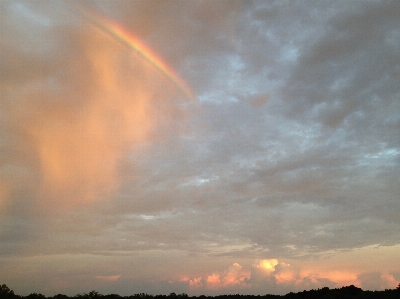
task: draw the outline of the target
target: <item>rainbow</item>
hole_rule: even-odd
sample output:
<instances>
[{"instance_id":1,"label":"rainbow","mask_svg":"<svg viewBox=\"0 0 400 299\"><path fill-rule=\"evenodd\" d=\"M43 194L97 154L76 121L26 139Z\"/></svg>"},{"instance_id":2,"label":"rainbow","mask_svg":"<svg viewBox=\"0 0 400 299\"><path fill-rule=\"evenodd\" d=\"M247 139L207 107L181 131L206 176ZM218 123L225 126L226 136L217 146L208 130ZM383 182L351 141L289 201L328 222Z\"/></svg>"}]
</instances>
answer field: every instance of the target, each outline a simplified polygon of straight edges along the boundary
<instances>
[{"instance_id":1,"label":"rainbow","mask_svg":"<svg viewBox=\"0 0 400 299\"><path fill-rule=\"evenodd\" d=\"M91 23L104 32L108 33L122 43L135 51L148 61L168 78L191 100L195 100L196 98L189 86L177 75L173 69L169 66L146 45L120 25L108 19L77 6L74 7L81 12Z\"/></svg>"}]
</instances>

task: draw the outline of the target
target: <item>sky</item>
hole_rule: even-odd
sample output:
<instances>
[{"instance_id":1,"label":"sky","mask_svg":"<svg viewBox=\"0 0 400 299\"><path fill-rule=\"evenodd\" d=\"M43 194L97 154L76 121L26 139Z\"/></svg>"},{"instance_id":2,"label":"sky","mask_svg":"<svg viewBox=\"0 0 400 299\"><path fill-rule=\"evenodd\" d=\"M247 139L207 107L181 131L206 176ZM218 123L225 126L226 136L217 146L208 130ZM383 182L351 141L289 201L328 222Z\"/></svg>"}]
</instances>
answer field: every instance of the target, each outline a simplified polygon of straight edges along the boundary
<instances>
[{"instance_id":1,"label":"sky","mask_svg":"<svg viewBox=\"0 0 400 299\"><path fill-rule=\"evenodd\" d=\"M41 293L46 295L87 293L94 290L102 294L116 293L120 295L186 293L190 295L247 294L281 294L325 287L336 288L352 284L365 290L380 290L397 287L400 278L400 1L240 1L182 0L160 1L123 0L47 1L0 0L0 280L17 294Z\"/></svg>"}]
</instances>

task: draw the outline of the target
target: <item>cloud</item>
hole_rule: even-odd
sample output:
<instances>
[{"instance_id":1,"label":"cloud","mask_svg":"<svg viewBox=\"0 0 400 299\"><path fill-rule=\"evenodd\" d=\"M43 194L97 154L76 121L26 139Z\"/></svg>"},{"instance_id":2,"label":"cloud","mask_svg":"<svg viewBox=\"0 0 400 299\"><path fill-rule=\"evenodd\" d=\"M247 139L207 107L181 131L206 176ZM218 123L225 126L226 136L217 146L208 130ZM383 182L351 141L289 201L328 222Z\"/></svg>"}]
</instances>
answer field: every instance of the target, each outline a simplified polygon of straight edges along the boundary
<instances>
[{"instance_id":1,"label":"cloud","mask_svg":"<svg viewBox=\"0 0 400 299\"><path fill-rule=\"evenodd\" d=\"M4 183L5 182L0 181L0 207L2 207L2 209L0 210L4 211L6 206L7 200L9 196L9 191L8 184Z\"/></svg>"},{"instance_id":2,"label":"cloud","mask_svg":"<svg viewBox=\"0 0 400 299\"><path fill-rule=\"evenodd\" d=\"M109 275L107 276L95 276L95 279L106 281L107 281L113 282L117 280L122 276L120 275Z\"/></svg>"},{"instance_id":3,"label":"cloud","mask_svg":"<svg viewBox=\"0 0 400 299\"><path fill-rule=\"evenodd\" d=\"M250 273L243 270L243 268L240 264L236 263L235 263L230 266L228 270L225 274L223 280L223 284L224 286L237 285L243 285L246 279L250 278Z\"/></svg>"},{"instance_id":4,"label":"cloud","mask_svg":"<svg viewBox=\"0 0 400 299\"><path fill-rule=\"evenodd\" d=\"M201 277L196 277L198 278L194 278L190 280L189 281L189 287L192 288L199 288L203 286L202 279Z\"/></svg>"},{"instance_id":5,"label":"cloud","mask_svg":"<svg viewBox=\"0 0 400 299\"><path fill-rule=\"evenodd\" d=\"M188 284L189 289L193 290L200 289L206 289L210 290L225 289L231 287L243 288L247 288L249 285L246 284L246 280L250 278L250 271L244 270L241 265L237 263L233 263L228 269L222 272L218 273L214 273L207 275L203 277L196 277L192 279L187 276L184 276L179 279L180 282L184 282Z\"/></svg>"},{"instance_id":6,"label":"cloud","mask_svg":"<svg viewBox=\"0 0 400 299\"><path fill-rule=\"evenodd\" d=\"M397 92L392 78L387 72L391 73L393 69L391 62L394 57L388 41L393 32L389 29L395 22L392 12L399 9L394 3L382 5L382 3L371 3L361 7L354 6L345 13L335 12L328 20L326 25L327 31L316 38L307 50L299 57L299 61L291 77L290 83L284 93L288 95L287 99L295 105L293 112L293 117L313 117L325 126L335 128L346 123L344 122L361 114L374 116L373 110L369 103L375 96L379 98L383 91L387 96L386 100L390 101ZM386 51L377 53L375 49L380 48L383 43ZM368 63L360 64L362 57L369 57ZM385 86L385 91L381 90L382 86Z\"/></svg>"},{"instance_id":7,"label":"cloud","mask_svg":"<svg viewBox=\"0 0 400 299\"><path fill-rule=\"evenodd\" d=\"M300 265L297 261L294 267L287 263L273 259L264 259L256 261L251 267L244 267L237 263L232 264L227 270L214 273L191 279L189 276L182 276L178 281L185 283L189 290L197 293L206 292L214 290L226 290L233 287L237 290L244 290L256 294L271 292L282 294L286 293L290 290L300 290L328 287L332 288L340 286L355 285L359 286L366 282L363 274L358 275L356 271L349 271L344 269L335 271L326 270L320 267L317 269L312 269L306 262ZM381 276L392 285L395 281L393 275L386 274ZM382 289L382 283L378 289ZM367 287L370 289L371 285Z\"/></svg>"},{"instance_id":8,"label":"cloud","mask_svg":"<svg viewBox=\"0 0 400 299\"><path fill-rule=\"evenodd\" d=\"M398 282L392 274L386 273L385 274L378 272L369 272L367 273L362 273L357 276L357 277L360 282L362 288L365 289L372 290L395 289L398 284Z\"/></svg>"},{"instance_id":9,"label":"cloud","mask_svg":"<svg viewBox=\"0 0 400 299\"><path fill-rule=\"evenodd\" d=\"M292 271L283 271L274 275L274 276L276 280L277 284L289 284L294 282L295 281L296 281L295 273Z\"/></svg>"},{"instance_id":10,"label":"cloud","mask_svg":"<svg viewBox=\"0 0 400 299\"><path fill-rule=\"evenodd\" d=\"M207 287L210 288L220 288L221 286L221 279L220 274L217 274L216 273L209 275L206 279Z\"/></svg>"},{"instance_id":11,"label":"cloud","mask_svg":"<svg viewBox=\"0 0 400 299\"><path fill-rule=\"evenodd\" d=\"M189 289L197 289L203 287L203 278L201 277L196 277L192 279L186 276L184 276L178 281L184 282L189 284Z\"/></svg>"},{"instance_id":12,"label":"cloud","mask_svg":"<svg viewBox=\"0 0 400 299\"><path fill-rule=\"evenodd\" d=\"M237 285L241 286L246 287L245 280L250 277L250 273L242 270L243 267L237 263L233 263L225 272L221 274L215 273L211 275L207 276L206 282L208 288L216 289L217 288L223 288L231 286L237 286Z\"/></svg>"},{"instance_id":13,"label":"cloud","mask_svg":"<svg viewBox=\"0 0 400 299\"><path fill-rule=\"evenodd\" d=\"M250 103L253 107L257 109L257 108L261 108L263 106L267 104L268 100L268 94L256 94L250 99Z\"/></svg>"},{"instance_id":14,"label":"cloud","mask_svg":"<svg viewBox=\"0 0 400 299\"><path fill-rule=\"evenodd\" d=\"M44 200L46 206L68 206L95 200L106 198L120 186L119 166L126 157L127 151L133 149L136 145L162 136L155 130L170 123L173 117L180 117L174 107L166 104L170 99L167 83L157 71L144 61L133 57L133 53L120 45L110 37L94 29L78 32L72 29L61 33L66 40L55 45L60 51L46 60L22 53L13 53L20 59L35 62L24 64L26 80L22 83L11 81L10 84L24 84L24 89L14 90L17 103L11 104L9 96L4 99L9 105L8 116L10 129L25 137L20 142L19 147L25 147L29 153L29 157L25 154L26 165L39 174L40 187L38 197ZM158 79L162 83L149 82L146 73ZM160 99L159 88L165 89ZM11 65L11 71L21 69ZM63 68L59 69L61 63Z\"/></svg>"},{"instance_id":15,"label":"cloud","mask_svg":"<svg viewBox=\"0 0 400 299\"><path fill-rule=\"evenodd\" d=\"M85 17L64 1L30 2L16 0L1 2L0 32L0 255L11 281L25 291L35 284L38 293L51 284L74 293L88 290L91 284L103 285L98 273L118 273L122 276L112 283L104 284L104 292L121 289L129 295L138 288L149 293L180 290L216 294L222 291L275 292L284 293L303 288L355 284L366 288L391 286L391 275L400 271L392 262L399 256L400 129L399 76L399 31L398 6L394 1L291 3L281 2L166 2L160 5L143 1L88 1L85 8L113 21L145 43L191 86L199 101L192 104L170 80L136 52L90 23Z\"/></svg>"},{"instance_id":16,"label":"cloud","mask_svg":"<svg viewBox=\"0 0 400 299\"><path fill-rule=\"evenodd\" d=\"M279 265L278 264L278 260L276 259L269 259L271 260L266 259L258 262L258 264L255 264L254 267L260 269L264 271L269 275L271 273L275 271L275 266Z\"/></svg>"}]
</instances>

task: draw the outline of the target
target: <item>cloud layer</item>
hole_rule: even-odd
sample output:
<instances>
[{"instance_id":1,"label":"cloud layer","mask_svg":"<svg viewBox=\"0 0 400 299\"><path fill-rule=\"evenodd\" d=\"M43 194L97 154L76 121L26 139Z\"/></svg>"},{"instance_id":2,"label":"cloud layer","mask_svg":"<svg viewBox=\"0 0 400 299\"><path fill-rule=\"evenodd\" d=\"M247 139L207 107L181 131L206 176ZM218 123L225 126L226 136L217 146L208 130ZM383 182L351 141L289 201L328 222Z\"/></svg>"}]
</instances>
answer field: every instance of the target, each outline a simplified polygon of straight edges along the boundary
<instances>
[{"instance_id":1,"label":"cloud layer","mask_svg":"<svg viewBox=\"0 0 400 299\"><path fill-rule=\"evenodd\" d=\"M194 102L150 62L93 23L70 1L1 1L0 9L0 267L7 270L6 283L18 293L38 292L75 294L92 290L119 294L186 292L191 294L250 293L282 293L309 288L354 284L366 289L394 288L400 279L400 268L392 263L399 259L400 221L400 88L399 4L395 1L329 1L310 4L299 1L239 1L219 2L207 1L158 3L122 1L86 1L83 10L97 14L113 21L145 43L192 88L198 100Z\"/></svg>"}]
</instances>

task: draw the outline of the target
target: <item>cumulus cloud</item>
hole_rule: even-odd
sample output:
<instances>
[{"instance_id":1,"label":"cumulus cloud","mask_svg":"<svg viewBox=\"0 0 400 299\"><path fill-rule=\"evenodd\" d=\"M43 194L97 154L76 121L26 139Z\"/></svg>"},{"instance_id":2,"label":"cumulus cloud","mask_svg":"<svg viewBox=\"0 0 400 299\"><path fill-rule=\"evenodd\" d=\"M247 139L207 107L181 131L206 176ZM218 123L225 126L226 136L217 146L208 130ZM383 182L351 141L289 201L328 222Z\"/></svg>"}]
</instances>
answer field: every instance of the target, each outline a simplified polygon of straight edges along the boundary
<instances>
[{"instance_id":1,"label":"cumulus cloud","mask_svg":"<svg viewBox=\"0 0 400 299\"><path fill-rule=\"evenodd\" d=\"M269 275L271 273L275 271L275 266L279 265L278 264L278 260L276 259L272 259L270 260L267 259L259 261L256 265L255 263L254 267L260 269L264 271Z\"/></svg>"},{"instance_id":2,"label":"cumulus cloud","mask_svg":"<svg viewBox=\"0 0 400 299\"><path fill-rule=\"evenodd\" d=\"M233 287L240 289L244 289L250 286L246 282L250 277L250 271L245 269L238 263L233 263L228 269L222 272L216 272L200 277L189 278L188 276L184 276L179 279L180 282L185 282L188 286L191 291L218 290L223 290L228 288Z\"/></svg>"},{"instance_id":3,"label":"cumulus cloud","mask_svg":"<svg viewBox=\"0 0 400 299\"><path fill-rule=\"evenodd\" d=\"M185 283L189 291L197 293L213 291L218 290L222 291L234 288L235 290L257 294L271 292L284 294L290 290L300 290L327 287L333 288L339 286L349 285L366 286L367 279L368 275L360 274L346 270L330 271L325 271L321 269L310 269L306 264L293 266L287 263L273 259L263 259L256 261L252 266L244 267L237 263L232 264L227 270L219 272L215 272L201 277L191 278L187 276L180 277L179 282ZM393 284L393 275L387 274L379 274L380 282L384 280ZM369 290L373 285L368 285ZM379 289L383 287L381 283Z\"/></svg>"},{"instance_id":4,"label":"cumulus cloud","mask_svg":"<svg viewBox=\"0 0 400 299\"><path fill-rule=\"evenodd\" d=\"M225 272L221 274L218 273L214 273L206 277L206 284L207 288L215 289L219 289L231 286L241 286L246 287L245 280L251 277L249 271L244 271L242 266L237 263L233 263Z\"/></svg>"},{"instance_id":5,"label":"cumulus cloud","mask_svg":"<svg viewBox=\"0 0 400 299\"><path fill-rule=\"evenodd\" d=\"M216 273L209 275L206 279L207 287L212 288L220 288L221 286L221 278L220 274L217 274Z\"/></svg>"}]
</instances>

